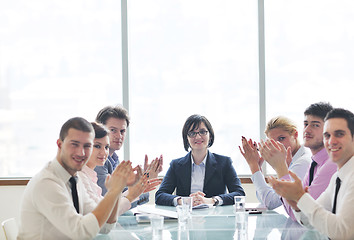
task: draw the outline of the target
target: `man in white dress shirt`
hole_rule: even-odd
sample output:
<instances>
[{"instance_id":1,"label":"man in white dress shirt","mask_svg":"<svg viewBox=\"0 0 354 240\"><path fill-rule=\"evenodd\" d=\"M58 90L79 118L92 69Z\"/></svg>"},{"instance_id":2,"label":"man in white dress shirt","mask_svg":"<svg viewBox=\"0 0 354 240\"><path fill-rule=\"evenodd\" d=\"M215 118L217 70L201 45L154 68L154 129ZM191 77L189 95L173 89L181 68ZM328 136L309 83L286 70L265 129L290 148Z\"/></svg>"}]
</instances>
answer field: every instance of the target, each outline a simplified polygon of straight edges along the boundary
<instances>
[{"instance_id":1,"label":"man in white dress shirt","mask_svg":"<svg viewBox=\"0 0 354 240\"><path fill-rule=\"evenodd\" d=\"M90 199L79 179L73 180L77 178L77 171L81 170L91 154L94 137L93 127L89 122L82 118L77 117L68 120L62 127L60 133L60 137L57 141L58 150L56 158L50 162L36 175L29 182L25 190L21 208L20 228L19 232L18 239L91 239L96 236L99 231L106 232L112 228L117 218L117 212L118 202L123 188L127 185L134 184L141 175L141 173L134 174L130 162L122 162L116 169L111 176L106 182L108 192L98 205ZM77 190L72 190L75 185L77 185Z\"/></svg>"},{"instance_id":2,"label":"man in white dress shirt","mask_svg":"<svg viewBox=\"0 0 354 240\"><path fill-rule=\"evenodd\" d=\"M286 181L280 181L270 177L270 182L277 193L287 199L290 204L296 209L295 215L298 221L305 225L311 225L331 239L354 239L354 171L354 114L347 110L337 108L328 113L325 120L324 133L324 144L332 162L337 164L338 170L332 177L327 188L316 201L307 193L307 189L303 189L301 181L295 174L291 174L295 181L294 182Z\"/></svg>"}]
</instances>

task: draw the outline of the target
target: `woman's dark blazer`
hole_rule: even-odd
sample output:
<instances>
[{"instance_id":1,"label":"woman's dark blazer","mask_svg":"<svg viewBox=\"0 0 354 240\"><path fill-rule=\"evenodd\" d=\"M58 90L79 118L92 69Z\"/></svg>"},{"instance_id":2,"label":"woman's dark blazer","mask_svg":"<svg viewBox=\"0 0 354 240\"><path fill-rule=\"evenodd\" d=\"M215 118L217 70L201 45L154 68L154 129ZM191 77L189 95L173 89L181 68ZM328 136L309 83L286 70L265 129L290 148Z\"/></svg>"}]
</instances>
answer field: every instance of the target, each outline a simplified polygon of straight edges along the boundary
<instances>
[{"instance_id":1,"label":"woman's dark blazer","mask_svg":"<svg viewBox=\"0 0 354 240\"><path fill-rule=\"evenodd\" d=\"M206 195L205 197L209 198L215 196L219 196L223 201L223 205L232 205L234 202L234 196L244 196L245 194L240 181L232 164L231 158L224 156L208 152L206 163L203 191ZM191 151L186 156L172 161L159 189L155 195L155 204L162 205L173 206L173 199L178 196L189 196L191 193ZM176 195L172 195L172 194L176 188ZM227 189L229 193L225 190Z\"/></svg>"}]
</instances>

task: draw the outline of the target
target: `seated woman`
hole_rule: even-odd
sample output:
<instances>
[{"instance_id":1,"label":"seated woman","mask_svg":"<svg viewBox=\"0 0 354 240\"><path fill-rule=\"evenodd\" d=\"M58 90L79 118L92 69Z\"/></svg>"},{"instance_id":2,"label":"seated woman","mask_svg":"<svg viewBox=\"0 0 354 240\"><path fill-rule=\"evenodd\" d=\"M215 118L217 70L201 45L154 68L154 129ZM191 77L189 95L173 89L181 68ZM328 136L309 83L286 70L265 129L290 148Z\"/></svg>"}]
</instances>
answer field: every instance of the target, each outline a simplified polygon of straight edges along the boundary
<instances>
[{"instance_id":1,"label":"seated woman","mask_svg":"<svg viewBox=\"0 0 354 240\"><path fill-rule=\"evenodd\" d=\"M93 145L93 150L91 155L89 159L86 164L78 174L84 185L90 197L97 203L99 203L103 197L102 195L102 190L97 184L97 173L93 170L97 166L103 166L108 157L109 151L109 139L108 130L102 125L94 122L90 124L92 124L94 128L95 132L95 137ZM123 193L118 205L118 215L122 214L129 210L131 206L131 202L127 199L138 199L138 196L145 191L151 191L151 189L155 188L158 183L153 178L148 184L148 180L147 176L145 176L140 178L136 185L139 186L133 191L126 191Z\"/></svg>"},{"instance_id":2,"label":"seated woman","mask_svg":"<svg viewBox=\"0 0 354 240\"><path fill-rule=\"evenodd\" d=\"M231 158L209 152L208 148L212 146L214 141L214 131L209 121L204 116L198 115L192 115L186 121L183 127L182 133L183 137L184 147L186 151L191 150L186 156L172 161L159 189L156 193L155 198L155 203L160 205L175 206L181 203L180 196L193 196L193 207L200 204L227 205L232 205L234 202L234 196L244 196L245 194L240 181L232 164ZM171 194L176 190L176 195Z\"/></svg>"},{"instance_id":3,"label":"seated woman","mask_svg":"<svg viewBox=\"0 0 354 240\"><path fill-rule=\"evenodd\" d=\"M292 158L285 158L285 152L282 156L286 162L288 169L294 172L302 179L305 175L310 164L311 158L311 154L299 141L299 134L296 126L291 119L281 116L272 118L267 124L265 131L266 136L270 139L272 139L284 145L285 149L290 149ZM264 160L259 154L256 143L251 139L248 140L244 137L242 137L242 148L239 146L240 151L246 160L250 168L252 174L251 178L256 188L256 193L258 200L270 210L274 209L282 205L282 201L280 196L266 183L265 178L261 171L261 167Z\"/></svg>"}]
</instances>

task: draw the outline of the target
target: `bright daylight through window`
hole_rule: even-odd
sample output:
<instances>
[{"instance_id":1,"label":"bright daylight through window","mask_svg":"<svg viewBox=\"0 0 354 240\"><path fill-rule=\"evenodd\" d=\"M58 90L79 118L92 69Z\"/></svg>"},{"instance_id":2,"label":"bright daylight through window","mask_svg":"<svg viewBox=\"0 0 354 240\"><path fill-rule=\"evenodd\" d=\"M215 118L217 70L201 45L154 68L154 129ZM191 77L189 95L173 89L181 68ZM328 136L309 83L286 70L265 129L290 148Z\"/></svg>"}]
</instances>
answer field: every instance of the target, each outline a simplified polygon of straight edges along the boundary
<instances>
[{"instance_id":1,"label":"bright daylight through window","mask_svg":"<svg viewBox=\"0 0 354 240\"><path fill-rule=\"evenodd\" d=\"M149 1L135 0L127 3L128 22L129 111L131 116L130 135L130 159L136 164L142 164L145 153L151 158L164 154L164 172L168 169L171 160L185 155L182 137L182 127L188 116L197 113L207 117L215 130L215 141L210 151L231 157L238 175L250 174L248 166L238 149L242 136L258 141L260 137L258 31L258 1L243 1L223 0L218 2L207 0L173 1L153 0ZM24 0L14 1L0 0L0 177L31 176L56 156L56 143L61 125L70 117L81 116L92 122L102 106L122 103L123 94L122 89L121 1L80 0L76 1L28 1ZM334 107L343 107L353 111L352 92L354 30L351 25L354 19L354 2L350 0L333 1L325 0L304 1L273 0L264 2L265 52L266 88L260 90L266 93L266 120L278 115L284 115L296 121L302 133L303 110L312 103L320 101L330 101ZM124 159L123 151L119 151L120 158Z\"/></svg>"}]
</instances>

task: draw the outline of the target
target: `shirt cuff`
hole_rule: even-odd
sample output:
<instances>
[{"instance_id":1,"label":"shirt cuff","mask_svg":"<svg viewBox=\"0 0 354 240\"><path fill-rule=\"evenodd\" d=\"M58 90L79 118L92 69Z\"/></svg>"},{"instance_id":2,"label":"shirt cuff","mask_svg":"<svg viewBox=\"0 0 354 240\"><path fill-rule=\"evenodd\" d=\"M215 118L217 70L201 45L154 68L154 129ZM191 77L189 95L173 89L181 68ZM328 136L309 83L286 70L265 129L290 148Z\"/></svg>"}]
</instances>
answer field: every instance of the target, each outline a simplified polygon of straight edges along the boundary
<instances>
[{"instance_id":1,"label":"shirt cuff","mask_svg":"<svg viewBox=\"0 0 354 240\"><path fill-rule=\"evenodd\" d=\"M107 234L115 227L116 223L112 223L112 224L111 224L108 223L104 224L100 230L100 233L103 234Z\"/></svg>"},{"instance_id":2,"label":"shirt cuff","mask_svg":"<svg viewBox=\"0 0 354 240\"><path fill-rule=\"evenodd\" d=\"M298 201L297 205L301 212L296 212L294 211L296 219L302 224L306 226L310 226L309 220L307 216L316 208L316 203L309 193L305 193Z\"/></svg>"},{"instance_id":3,"label":"shirt cuff","mask_svg":"<svg viewBox=\"0 0 354 240\"><path fill-rule=\"evenodd\" d=\"M216 206L220 206L223 205L223 201L221 197L219 196L217 196L213 197L215 198L219 201L218 202Z\"/></svg>"},{"instance_id":4,"label":"shirt cuff","mask_svg":"<svg viewBox=\"0 0 354 240\"><path fill-rule=\"evenodd\" d=\"M182 197L178 196L174 198L173 201L173 205L176 206L178 205L178 200Z\"/></svg>"},{"instance_id":5,"label":"shirt cuff","mask_svg":"<svg viewBox=\"0 0 354 240\"><path fill-rule=\"evenodd\" d=\"M316 203L314 199L313 199L309 193L305 193L298 201L297 205L300 209L302 212L307 213L311 213L315 208Z\"/></svg>"}]
</instances>

